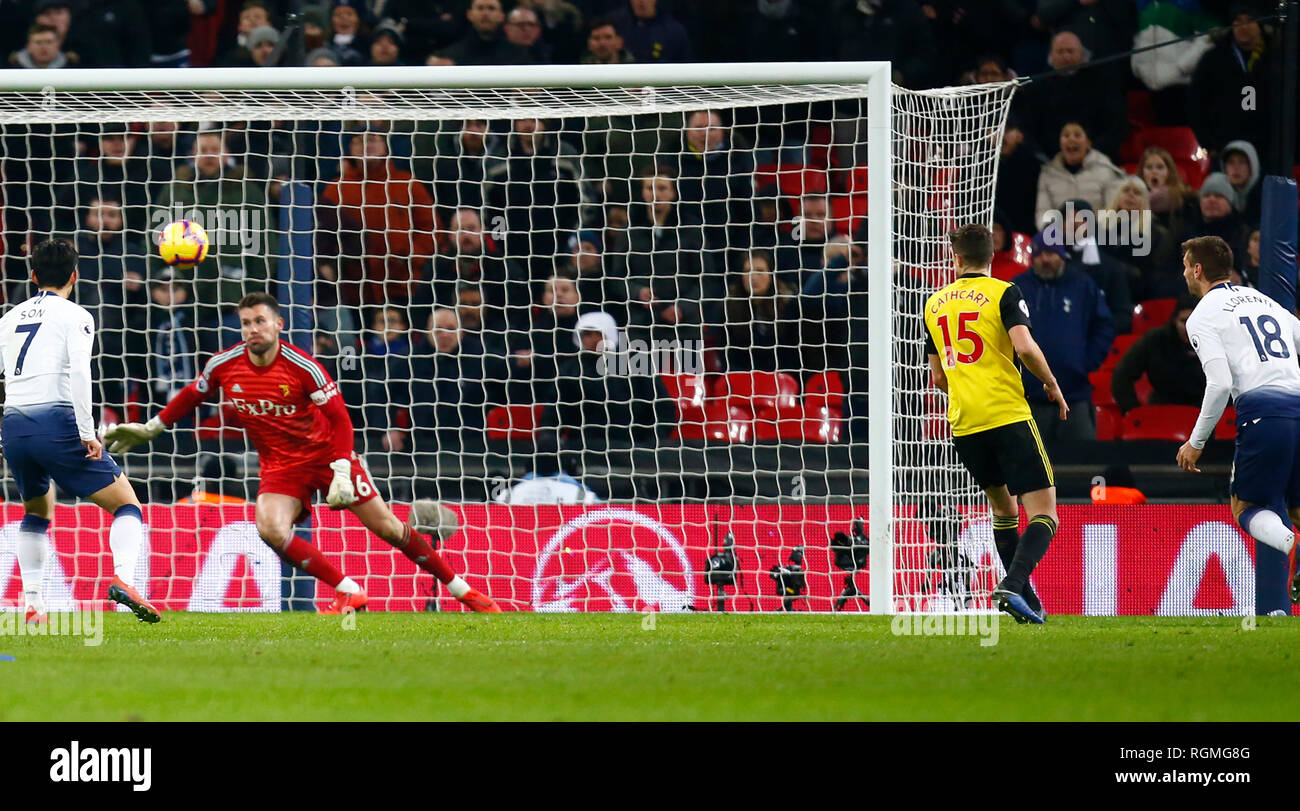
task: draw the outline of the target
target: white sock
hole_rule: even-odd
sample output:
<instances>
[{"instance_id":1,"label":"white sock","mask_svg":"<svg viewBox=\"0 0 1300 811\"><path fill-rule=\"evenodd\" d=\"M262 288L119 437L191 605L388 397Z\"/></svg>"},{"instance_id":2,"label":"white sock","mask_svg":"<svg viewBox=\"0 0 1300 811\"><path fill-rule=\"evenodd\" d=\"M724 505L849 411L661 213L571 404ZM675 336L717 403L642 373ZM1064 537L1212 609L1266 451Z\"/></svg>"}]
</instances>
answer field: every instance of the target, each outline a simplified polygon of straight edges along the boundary
<instances>
[{"instance_id":1,"label":"white sock","mask_svg":"<svg viewBox=\"0 0 1300 811\"><path fill-rule=\"evenodd\" d=\"M470 588L465 580L458 575L454 575L452 579L446 585L451 594L458 599L470 591Z\"/></svg>"},{"instance_id":2,"label":"white sock","mask_svg":"<svg viewBox=\"0 0 1300 811\"><path fill-rule=\"evenodd\" d=\"M1268 509L1260 509L1249 519L1246 529L1253 538L1285 554L1289 554L1295 542L1295 537L1293 531L1287 527L1278 514Z\"/></svg>"},{"instance_id":3,"label":"white sock","mask_svg":"<svg viewBox=\"0 0 1300 811\"><path fill-rule=\"evenodd\" d=\"M335 590L340 593L354 594L361 591L359 584L349 577L345 577L336 587Z\"/></svg>"},{"instance_id":4,"label":"white sock","mask_svg":"<svg viewBox=\"0 0 1300 811\"><path fill-rule=\"evenodd\" d=\"M46 533L20 530L17 540L17 555L22 582L24 599L27 607L43 612L44 606L41 591L44 567L48 552L48 543Z\"/></svg>"},{"instance_id":5,"label":"white sock","mask_svg":"<svg viewBox=\"0 0 1300 811\"><path fill-rule=\"evenodd\" d=\"M115 515L110 528L109 543L113 560L114 574L128 586L134 587L134 579L143 533L142 521L137 511L122 508Z\"/></svg>"}]
</instances>

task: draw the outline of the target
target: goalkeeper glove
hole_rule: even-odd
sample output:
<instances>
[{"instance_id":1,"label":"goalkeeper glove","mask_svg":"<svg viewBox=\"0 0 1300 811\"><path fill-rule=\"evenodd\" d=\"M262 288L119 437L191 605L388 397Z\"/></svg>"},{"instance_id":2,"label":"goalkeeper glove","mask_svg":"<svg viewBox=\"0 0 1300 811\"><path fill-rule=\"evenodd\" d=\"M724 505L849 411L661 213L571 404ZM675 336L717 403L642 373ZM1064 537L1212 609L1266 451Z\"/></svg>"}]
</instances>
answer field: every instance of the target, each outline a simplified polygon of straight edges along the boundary
<instances>
[{"instance_id":1,"label":"goalkeeper glove","mask_svg":"<svg viewBox=\"0 0 1300 811\"><path fill-rule=\"evenodd\" d=\"M127 423L116 425L105 432L104 438L109 444L109 452L114 453L123 453L139 445L146 443L161 434L167 428L156 415L145 423Z\"/></svg>"},{"instance_id":2,"label":"goalkeeper glove","mask_svg":"<svg viewBox=\"0 0 1300 811\"><path fill-rule=\"evenodd\" d=\"M356 501L356 496L351 479L351 462L345 458L340 458L330 463L330 467L334 473L326 498L327 504L331 507L339 508L348 506Z\"/></svg>"}]
</instances>

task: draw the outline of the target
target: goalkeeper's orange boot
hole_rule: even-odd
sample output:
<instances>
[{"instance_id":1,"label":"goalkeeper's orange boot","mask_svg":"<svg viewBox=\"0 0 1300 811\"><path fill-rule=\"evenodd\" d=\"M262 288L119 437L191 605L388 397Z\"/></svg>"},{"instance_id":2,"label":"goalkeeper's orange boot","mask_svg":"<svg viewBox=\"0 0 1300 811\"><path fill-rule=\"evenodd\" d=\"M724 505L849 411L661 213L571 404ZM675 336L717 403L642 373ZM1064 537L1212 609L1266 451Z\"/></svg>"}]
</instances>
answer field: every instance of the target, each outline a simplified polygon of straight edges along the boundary
<instances>
[{"instance_id":1,"label":"goalkeeper's orange boot","mask_svg":"<svg viewBox=\"0 0 1300 811\"><path fill-rule=\"evenodd\" d=\"M25 623L39 625L48 624L48 616L45 612L29 606L25 612Z\"/></svg>"},{"instance_id":2,"label":"goalkeeper's orange boot","mask_svg":"<svg viewBox=\"0 0 1300 811\"><path fill-rule=\"evenodd\" d=\"M134 587L128 585L119 578L115 576L108 590L108 595L111 600L127 607L140 621L148 623L158 623L161 619L158 610L142 597Z\"/></svg>"},{"instance_id":3,"label":"goalkeeper's orange boot","mask_svg":"<svg viewBox=\"0 0 1300 811\"><path fill-rule=\"evenodd\" d=\"M319 614L332 615L346 614L364 610L368 602L368 598L363 589L356 592L350 593L337 592L334 601L327 607L319 610Z\"/></svg>"},{"instance_id":4,"label":"goalkeeper's orange boot","mask_svg":"<svg viewBox=\"0 0 1300 811\"><path fill-rule=\"evenodd\" d=\"M472 611L480 613L502 613L502 610L495 601L475 590L471 589L462 596L457 599Z\"/></svg>"}]
</instances>

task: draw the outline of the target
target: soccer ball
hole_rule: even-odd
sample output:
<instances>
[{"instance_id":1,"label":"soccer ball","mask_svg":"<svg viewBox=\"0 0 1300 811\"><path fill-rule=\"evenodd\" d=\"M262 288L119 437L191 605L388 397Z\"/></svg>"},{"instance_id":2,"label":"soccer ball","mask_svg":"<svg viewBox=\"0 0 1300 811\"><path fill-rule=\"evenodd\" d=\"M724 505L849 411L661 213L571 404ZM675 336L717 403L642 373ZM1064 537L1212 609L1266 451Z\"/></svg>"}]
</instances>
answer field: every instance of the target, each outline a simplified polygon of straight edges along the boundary
<instances>
[{"instance_id":1,"label":"soccer ball","mask_svg":"<svg viewBox=\"0 0 1300 811\"><path fill-rule=\"evenodd\" d=\"M158 240L158 250L160 256L166 264L178 269L188 269L202 262L207 256L210 245L208 236L203 228L196 222L189 220L178 220L167 225L162 231Z\"/></svg>"}]
</instances>

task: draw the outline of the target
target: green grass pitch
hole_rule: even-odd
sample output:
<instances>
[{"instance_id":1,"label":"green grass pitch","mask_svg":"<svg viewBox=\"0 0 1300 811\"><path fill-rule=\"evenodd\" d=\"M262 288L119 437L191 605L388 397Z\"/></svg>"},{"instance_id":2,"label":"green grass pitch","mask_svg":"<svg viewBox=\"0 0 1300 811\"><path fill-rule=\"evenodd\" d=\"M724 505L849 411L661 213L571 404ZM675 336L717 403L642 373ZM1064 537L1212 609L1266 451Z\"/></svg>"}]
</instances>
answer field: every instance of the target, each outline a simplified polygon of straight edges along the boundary
<instances>
[{"instance_id":1,"label":"green grass pitch","mask_svg":"<svg viewBox=\"0 0 1300 811\"><path fill-rule=\"evenodd\" d=\"M1055 616L1042 628L1001 621L997 645L981 647L976 636L894 636L888 618L810 615L657 615L651 629L643 615L575 615L359 614L350 630L340 617L265 614L211 615L168 613L160 625L146 626L123 614L106 615L102 645L88 648L78 636L0 636L0 653L15 657L0 663L0 721L34 720L1299 720L1300 699L1290 685L1296 671L1300 624L1289 618L1260 618L1255 629L1244 629L1241 618L1088 618Z\"/></svg>"}]
</instances>

